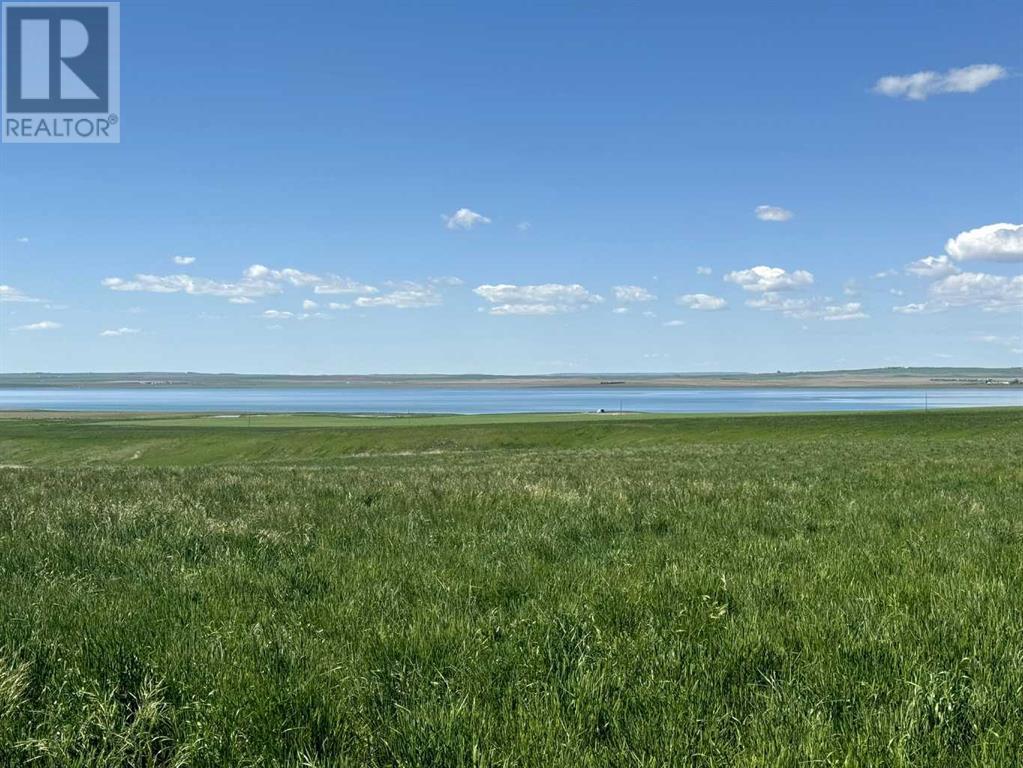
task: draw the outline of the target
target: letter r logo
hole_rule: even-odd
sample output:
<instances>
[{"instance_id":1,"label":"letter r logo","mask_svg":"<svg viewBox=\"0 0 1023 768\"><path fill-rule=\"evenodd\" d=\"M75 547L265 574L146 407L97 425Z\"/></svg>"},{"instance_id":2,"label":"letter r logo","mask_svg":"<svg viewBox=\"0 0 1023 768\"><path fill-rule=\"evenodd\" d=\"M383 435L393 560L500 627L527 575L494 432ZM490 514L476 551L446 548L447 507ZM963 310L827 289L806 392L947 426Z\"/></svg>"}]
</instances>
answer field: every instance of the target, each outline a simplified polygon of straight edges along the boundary
<instances>
[{"instance_id":1,"label":"letter r logo","mask_svg":"<svg viewBox=\"0 0 1023 768\"><path fill-rule=\"evenodd\" d=\"M109 8L101 5L4 4L6 113L103 113L109 111L110 73Z\"/></svg>"}]
</instances>

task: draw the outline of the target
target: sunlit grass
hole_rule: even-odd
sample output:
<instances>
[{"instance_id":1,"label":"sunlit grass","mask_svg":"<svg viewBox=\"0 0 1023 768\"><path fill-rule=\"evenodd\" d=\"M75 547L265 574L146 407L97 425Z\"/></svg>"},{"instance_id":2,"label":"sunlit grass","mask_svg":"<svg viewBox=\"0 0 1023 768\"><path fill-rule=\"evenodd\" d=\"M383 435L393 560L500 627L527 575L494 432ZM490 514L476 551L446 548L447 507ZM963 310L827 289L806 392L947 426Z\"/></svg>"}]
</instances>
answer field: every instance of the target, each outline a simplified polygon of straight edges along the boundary
<instances>
[{"instance_id":1,"label":"sunlit grass","mask_svg":"<svg viewBox=\"0 0 1023 768\"><path fill-rule=\"evenodd\" d=\"M0 765L425 765L608 766L631 765L1015 765L1023 747L1023 610L1023 521L1023 414L1006 411L859 416L441 425L417 428L277 428L257 431L0 420L0 704Z\"/></svg>"}]
</instances>

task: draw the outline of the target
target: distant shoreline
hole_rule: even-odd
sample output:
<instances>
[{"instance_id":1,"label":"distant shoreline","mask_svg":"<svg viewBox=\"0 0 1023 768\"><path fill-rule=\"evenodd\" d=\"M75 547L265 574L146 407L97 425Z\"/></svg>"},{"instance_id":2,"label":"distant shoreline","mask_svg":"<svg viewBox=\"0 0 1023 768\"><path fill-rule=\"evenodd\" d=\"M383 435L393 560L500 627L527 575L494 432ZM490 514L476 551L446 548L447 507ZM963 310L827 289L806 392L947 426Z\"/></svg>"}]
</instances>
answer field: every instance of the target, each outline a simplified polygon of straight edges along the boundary
<instances>
[{"instance_id":1,"label":"distant shoreline","mask_svg":"<svg viewBox=\"0 0 1023 768\"><path fill-rule=\"evenodd\" d=\"M1023 368L891 368L839 371L755 373L569 374L532 375L441 375L419 374L397 375L283 375L150 372L124 373L46 373L0 374L0 389L47 388L103 389L260 388L383 388L406 389L435 388L596 388L618 389L635 388L712 389L769 388L813 389L906 388L1023 387Z\"/></svg>"}]
</instances>

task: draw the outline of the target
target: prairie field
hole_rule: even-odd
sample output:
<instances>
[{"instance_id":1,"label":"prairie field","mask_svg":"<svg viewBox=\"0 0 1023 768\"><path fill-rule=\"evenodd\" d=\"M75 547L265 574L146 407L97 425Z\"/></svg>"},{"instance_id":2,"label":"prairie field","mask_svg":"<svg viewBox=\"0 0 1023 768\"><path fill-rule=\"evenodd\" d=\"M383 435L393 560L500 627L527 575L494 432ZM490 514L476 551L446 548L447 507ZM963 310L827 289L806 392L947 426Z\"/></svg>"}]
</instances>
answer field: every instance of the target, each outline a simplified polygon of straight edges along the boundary
<instances>
[{"instance_id":1,"label":"prairie field","mask_svg":"<svg viewBox=\"0 0 1023 768\"><path fill-rule=\"evenodd\" d=\"M8 414L0 422L0 766L1012 766L1023 752L1023 409L954 412L730 417L608 416L362 418L319 416L213 418Z\"/></svg>"}]
</instances>

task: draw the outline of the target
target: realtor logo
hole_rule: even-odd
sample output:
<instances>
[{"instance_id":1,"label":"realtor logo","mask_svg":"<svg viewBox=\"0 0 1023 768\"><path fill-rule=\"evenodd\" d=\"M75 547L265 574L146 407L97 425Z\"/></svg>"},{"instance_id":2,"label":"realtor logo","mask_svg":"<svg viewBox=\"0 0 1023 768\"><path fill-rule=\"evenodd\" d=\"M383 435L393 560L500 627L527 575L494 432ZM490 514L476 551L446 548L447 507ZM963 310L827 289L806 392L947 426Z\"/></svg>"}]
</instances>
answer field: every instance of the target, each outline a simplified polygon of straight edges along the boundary
<instances>
[{"instance_id":1,"label":"realtor logo","mask_svg":"<svg viewBox=\"0 0 1023 768\"><path fill-rule=\"evenodd\" d=\"M119 2L83 3L3 2L2 34L3 46L3 115L2 138L4 143L31 143L118 142L120 137Z\"/></svg>"}]
</instances>

